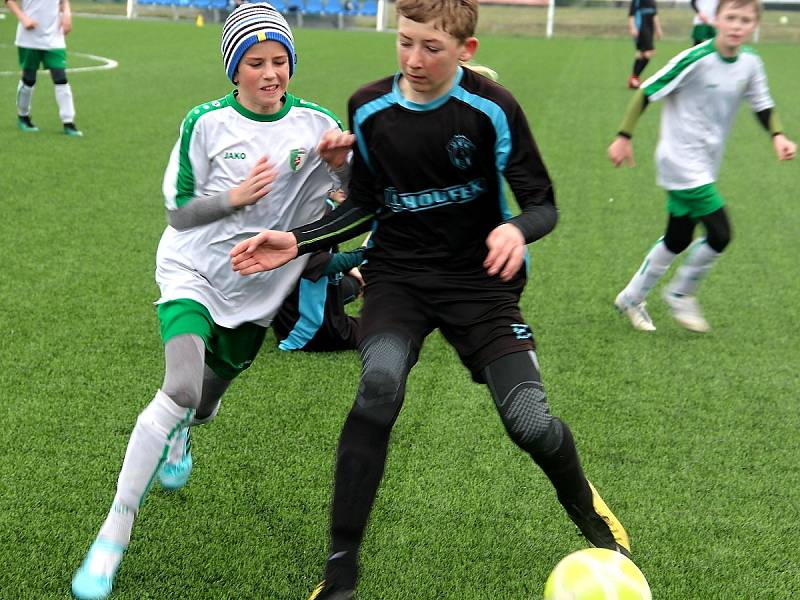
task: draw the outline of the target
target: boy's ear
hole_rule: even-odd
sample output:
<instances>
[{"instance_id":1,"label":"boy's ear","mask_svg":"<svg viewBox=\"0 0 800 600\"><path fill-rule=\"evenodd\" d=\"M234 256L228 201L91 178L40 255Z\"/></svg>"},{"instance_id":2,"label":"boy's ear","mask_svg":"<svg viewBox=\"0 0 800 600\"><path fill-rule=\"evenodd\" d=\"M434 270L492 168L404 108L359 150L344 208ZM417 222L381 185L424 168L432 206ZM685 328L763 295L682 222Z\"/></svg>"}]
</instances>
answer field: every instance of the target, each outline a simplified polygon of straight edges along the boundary
<instances>
[{"instance_id":1,"label":"boy's ear","mask_svg":"<svg viewBox=\"0 0 800 600\"><path fill-rule=\"evenodd\" d=\"M458 59L462 62L467 62L472 59L477 51L479 43L477 37L469 37L464 41L462 49Z\"/></svg>"}]
</instances>

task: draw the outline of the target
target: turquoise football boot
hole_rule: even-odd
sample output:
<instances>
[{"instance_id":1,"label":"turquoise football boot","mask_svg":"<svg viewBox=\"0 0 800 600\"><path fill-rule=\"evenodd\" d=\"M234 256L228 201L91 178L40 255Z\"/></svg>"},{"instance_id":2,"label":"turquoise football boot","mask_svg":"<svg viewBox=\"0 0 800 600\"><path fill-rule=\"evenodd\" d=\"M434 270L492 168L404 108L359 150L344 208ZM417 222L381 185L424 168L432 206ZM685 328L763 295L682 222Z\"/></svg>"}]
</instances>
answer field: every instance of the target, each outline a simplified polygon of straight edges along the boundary
<instances>
[{"instance_id":1,"label":"turquoise football boot","mask_svg":"<svg viewBox=\"0 0 800 600\"><path fill-rule=\"evenodd\" d=\"M180 453L176 461L171 453L167 460L158 471L158 479L162 487L169 490L179 490L185 486L192 471L193 463L191 452L191 440L190 427L182 429L174 443L179 445Z\"/></svg>"},{"instance_id":2,"label":"turquoise football boot","mask_svg":"<svg viewBox=\"0 0 800 600\"><path fill-rule=\"evenodd\" d=\"M27 133L40 132L39 128L33 124L29 116L18 116L18 128L22 131Z\"/></svg>"},{"instance_id":3,"label":"turquoise football boot","mask_svg":"<svg viewBox=\"0 0 800 600\"><path fill-rule=\"evenodd\" d=\"M118 544L98 538L93 544L87 554L81 566L73 577L71 587L73 596L79 600L104 600L111 594L114 578L126 548ZM108 573L92 573L89 568L99 552L109 554L108 560L115 561L115 567Z\"/></svg>"}]
</instances>

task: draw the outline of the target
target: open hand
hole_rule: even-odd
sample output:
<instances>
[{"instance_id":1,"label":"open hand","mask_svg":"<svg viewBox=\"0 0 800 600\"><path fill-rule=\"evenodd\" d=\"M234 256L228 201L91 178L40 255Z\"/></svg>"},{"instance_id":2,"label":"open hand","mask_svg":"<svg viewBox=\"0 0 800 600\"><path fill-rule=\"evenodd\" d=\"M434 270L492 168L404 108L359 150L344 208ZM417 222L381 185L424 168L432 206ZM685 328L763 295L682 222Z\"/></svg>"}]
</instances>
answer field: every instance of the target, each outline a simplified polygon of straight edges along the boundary
<instances>
[{"instance_id":1,"label":"open hand","mask_svg":"<svg viewBox=\"0 0 800 600\"><path fill-rule=\"evenodd\" d=\"M230 253L233 270L239 272L242 276L275 269L289 262L298 256L297 240L292 233L279 231L267 230L236 245Z\"/></svg>"}]
</instances>

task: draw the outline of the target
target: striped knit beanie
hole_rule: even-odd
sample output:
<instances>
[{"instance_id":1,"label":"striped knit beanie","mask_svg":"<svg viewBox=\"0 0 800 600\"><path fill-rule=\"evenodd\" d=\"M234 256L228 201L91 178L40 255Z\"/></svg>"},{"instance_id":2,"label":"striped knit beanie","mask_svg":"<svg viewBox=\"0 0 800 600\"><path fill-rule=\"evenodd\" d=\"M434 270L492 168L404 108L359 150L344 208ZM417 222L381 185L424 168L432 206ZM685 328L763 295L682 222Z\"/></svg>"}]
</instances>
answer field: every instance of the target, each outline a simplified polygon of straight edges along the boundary
<instances>
[{"instance_id":1,"label":"striped knit beanie","mask_svg":"<svg viewBox=\"0 0 800 600\"><path fill-rule=\"evenodd\" d=\"M272 6L265 2L242 4L229 14L223 26L221 48L225 70L228 78L233 81L239 62L250 47L259 42L270 40L277 41L286 47L289 57L290 78L293 75L296 61L292 32L285 18Z\"/></svg>"}]
</instances>

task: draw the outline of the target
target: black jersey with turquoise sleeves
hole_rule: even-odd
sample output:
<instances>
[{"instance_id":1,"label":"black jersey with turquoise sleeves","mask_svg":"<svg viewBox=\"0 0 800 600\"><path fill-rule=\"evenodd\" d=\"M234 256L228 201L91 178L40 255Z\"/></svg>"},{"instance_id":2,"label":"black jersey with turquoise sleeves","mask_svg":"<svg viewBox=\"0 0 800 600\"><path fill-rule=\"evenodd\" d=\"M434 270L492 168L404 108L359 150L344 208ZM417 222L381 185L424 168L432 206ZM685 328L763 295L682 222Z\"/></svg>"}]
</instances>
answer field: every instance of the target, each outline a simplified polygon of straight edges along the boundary
<instances>
[{"instance_id":1,"label":"black jersey with turquoise sleeves","mask_svg":"<svg viewBox=\"0 0 800 600\"><path fill-rule=\"evenodd\" d=\"M364 86L349 101L350 124L356 140L348 201L320 222L293 230L301 253L356 235L375 217L372 244L366 255L371 267L386 266L400 271L480 269L487 253L486 238L496 226L509 220L519 228L529 243L552 231L557 218L552 185L520 106L505 88L467 69L459 69L450 92L428 104L416 104L405 99L398 88L399 74ZM508 182L522 212L514 218L508 206L504 180Z\"/></svg>"}]
</instances>

